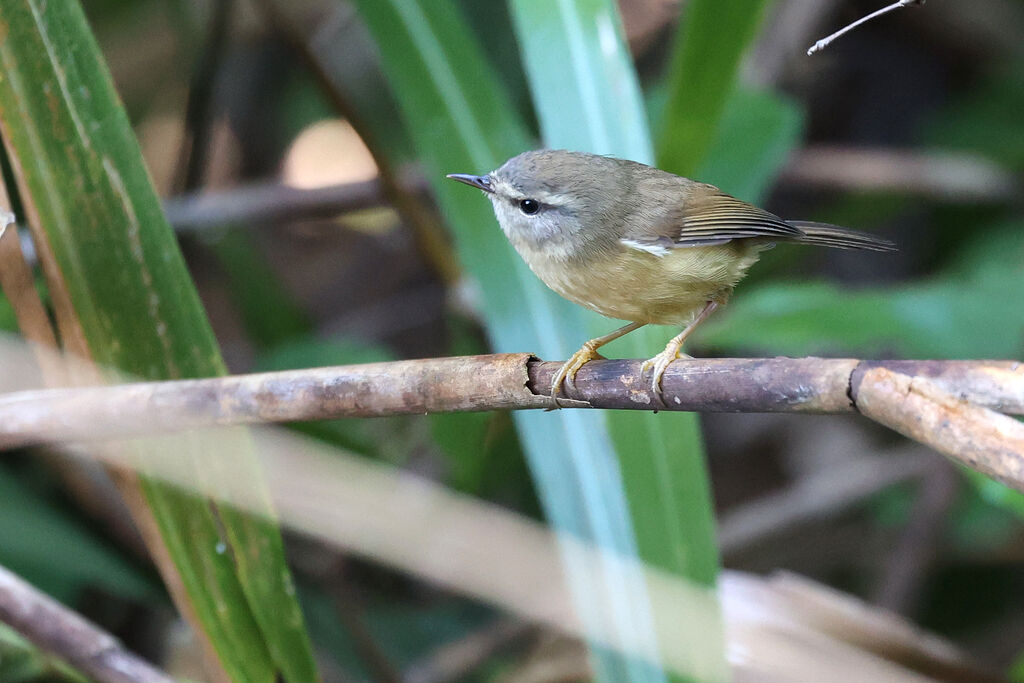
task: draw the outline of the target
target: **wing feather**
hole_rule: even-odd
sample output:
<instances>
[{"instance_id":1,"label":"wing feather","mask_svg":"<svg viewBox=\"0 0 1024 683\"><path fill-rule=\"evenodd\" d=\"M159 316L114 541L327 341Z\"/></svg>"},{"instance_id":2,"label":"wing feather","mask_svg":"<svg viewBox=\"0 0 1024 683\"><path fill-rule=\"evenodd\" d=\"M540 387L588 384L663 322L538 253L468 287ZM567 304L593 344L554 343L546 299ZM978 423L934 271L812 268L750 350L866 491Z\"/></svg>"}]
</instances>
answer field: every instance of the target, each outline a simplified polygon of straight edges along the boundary
<instances>
[{"instance_id":1,"label":"wing feather","mask_svg":"<svg viewBox=\"0 0 1024 683\"><path fill-rule=\"evenodd\" d=\"M771 213L723 193L712 186L675 178L684 185L671 187L686 197L677 206L666 207L661 216L648 214L638 224L630 226L627 233L620 241L628 247L649 252L658 256L666 256L673 248L721 245L735 240L756 239L764 242L787 241L840 248L890 251L896 248L892 242L869 234L826 224L803 221L787 221ZM662 191L671 189L663 186Z\"/></svg>"}]
</instances>

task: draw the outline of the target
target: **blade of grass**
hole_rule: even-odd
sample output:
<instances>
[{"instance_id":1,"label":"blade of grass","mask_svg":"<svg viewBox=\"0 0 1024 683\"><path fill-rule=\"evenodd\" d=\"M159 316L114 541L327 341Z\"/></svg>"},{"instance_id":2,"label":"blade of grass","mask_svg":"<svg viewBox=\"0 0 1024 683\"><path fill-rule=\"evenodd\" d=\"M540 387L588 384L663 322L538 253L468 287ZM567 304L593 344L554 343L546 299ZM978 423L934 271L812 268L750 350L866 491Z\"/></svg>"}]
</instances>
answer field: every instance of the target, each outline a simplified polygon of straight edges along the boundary
<instances>
[{"instance_id":1,"label":"blade of grass","mask_svg":"<svg viewBox=\"0 0 1024 683\"><path fill-rule=\"evenodd\" d=\"M45 3L38 0L9 0L0 5L0 125L47 277L66 345L102 363L148 379L224 374L219 352L183 260L151 186L136 142L78 2ZM256 519L142 478L138 484L148 506L133 507L141 528L160 531L147 537L179 606L208 640L225 672L235 680L270 681L281 675L289 681L316 681L315 666L284 558L282 542L268 503L267 520ZM194 439L162 443L159 449L187 463L200 482L210 460L234 469L237 485L263 489L246 436L242 431L219 458L206 458ZM131 485L125 489L134 504L140 490Z\"/></svg>"},{"instance_id":2,"label":"blade of grass","mask_svg":"<svg viewBox=\"0 0 1024 683\"><path fill-rule=\"evenodd\" d=\"M756 31L765 12L768 0L692 0L687 5L673 50L669 72L667 102L661 116L657 144L657 159L662 168L687 177L694 176L705 158L720 122L728 98L733 89L740 60Z\"/></svg>"},{"instance_id":3,"label":"blade of grass","mask_svg":"<svg viewBox=\"0 0 1024 683\"><path fill-rule=\"evenodd\" d=\"M361 0L356 3L377 42L385 70L441 206L456 235L456 249L467 271L479 284L483 294L483 314L492 343L499 351L533 350L549 358L564 358L578 347L584 322L581 310L547 290L527 268L498 229L488 201L442 178L449 172L486 172L531 145L523 126L479 46L471 36L462 17L448 0ZM577 411L515 416L542 502L549 520L560 529L628 555L635 552L611 437L600 416ZM611 604L613 622L624 639L651 628L641 587L630 577L575 563L566 571L584 624L609 616L597 612L601 603ZM652 668L602 650L592 660L602 680L645 680Z\"/></svg>"},{"instance_id":4,"label":"blade of grass","mask_svg":"<svg viewBox=\"0 0 1024 683\"><path fill-rule=\"evenodd\" d=\"M653 163L653 153L640 91L614 3L607 0L560 0L554 4L537 0L511 0L518 38L546 145L581 150ZM643 561L713 587L718 568L713 509L698 422L695 415L660 415L611 412L605 418L615 447L624 490L615 494L627 498L638 554ZM631 357L648 357L660 349L667 337L663 328L648 328L619 341L616 352ZM705 625L708 631L717 633L718 653L691 653L690 660L710 659L714 665L702 669L701 681L725 678L724 643L719 622ZM588 315L592 335L607 333L611 321L596 315ZM675 642L660 644L677 652L689 644Z\"/></svg>"}]
</instances>

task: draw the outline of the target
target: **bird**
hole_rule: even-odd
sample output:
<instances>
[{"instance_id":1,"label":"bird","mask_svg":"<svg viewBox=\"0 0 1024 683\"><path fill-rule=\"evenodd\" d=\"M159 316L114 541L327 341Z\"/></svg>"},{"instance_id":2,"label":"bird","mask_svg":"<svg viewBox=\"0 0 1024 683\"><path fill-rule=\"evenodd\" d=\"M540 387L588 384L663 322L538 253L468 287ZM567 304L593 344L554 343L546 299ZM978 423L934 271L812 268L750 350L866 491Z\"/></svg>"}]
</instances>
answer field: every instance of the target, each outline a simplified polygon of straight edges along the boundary
<instances>
[{"instance_id":1,"label":"bird","mask_svg":"<svg viewBox=\"0 0 1024 683\"><path fill-rule=\"evenodd\" d=\"M779 242L884 252L896 250L895 243L874 235L824 223L785 219L730 195L711 184L691 180L639 162L570 150L536 150L521 153L485 175L454 173L445 177L480 189L491 202L500 227L520 256L547 286L570 301L610 318L628 321L627 325L588 341L564 363L554 377L551 389L552 407L561 407L558 396L563 384L573 390L577 371L590 360L602 358L598 348L650 323L681 328L660 353L642 363L641 376L650 372L650 390L664 407L661 382L668 365L682 356L682 344L698 325L727 302L734 288L764 251Z\"/></svg>"}]
</instances>

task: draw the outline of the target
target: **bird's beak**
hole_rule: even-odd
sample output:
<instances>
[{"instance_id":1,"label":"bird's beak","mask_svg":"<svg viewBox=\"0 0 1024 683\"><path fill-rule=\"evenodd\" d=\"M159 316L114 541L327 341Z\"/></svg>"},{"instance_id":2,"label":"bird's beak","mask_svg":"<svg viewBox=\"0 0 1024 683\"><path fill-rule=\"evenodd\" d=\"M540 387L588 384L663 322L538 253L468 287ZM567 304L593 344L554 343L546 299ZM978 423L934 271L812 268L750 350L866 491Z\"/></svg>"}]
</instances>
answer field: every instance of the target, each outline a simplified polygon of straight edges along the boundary
<instances>
[{"instance_id":1,"label":"bird's beak","mask_svg":"<svg viewBox=\"0 0 1024 683\"><path fill-rule=\"evenodd\" d=\"M445 177L467 184L492 194L494 190L491 184L491 179L489 175L480 176L467 174L449 174Z\"/></svg>"}]
</instances>

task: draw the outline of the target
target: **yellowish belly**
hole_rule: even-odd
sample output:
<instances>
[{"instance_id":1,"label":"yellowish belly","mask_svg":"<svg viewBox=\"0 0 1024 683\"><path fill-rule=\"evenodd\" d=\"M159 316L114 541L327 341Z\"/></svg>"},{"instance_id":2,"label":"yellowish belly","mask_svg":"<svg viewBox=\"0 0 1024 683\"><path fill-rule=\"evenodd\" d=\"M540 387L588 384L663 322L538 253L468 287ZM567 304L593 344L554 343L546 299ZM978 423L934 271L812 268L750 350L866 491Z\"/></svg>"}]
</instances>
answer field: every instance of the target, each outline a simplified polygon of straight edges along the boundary
<instances>
[{"instance_id":1,"label":"yellowish belly","mask_svg":"<svg viewBox=\"0 0 1024 683\"><path fill-rule=\"evenodd\" d=\"M637 322L671 325L686 325L708 300L724 304L735 285L758 258L762 244L731 244L673 249L663 256L624 247L616 254L593 260L582 269L555 260L543 258L527 259L535 273L552 289L567 299L609 317Z\"/></svg>"}]
</instances>

